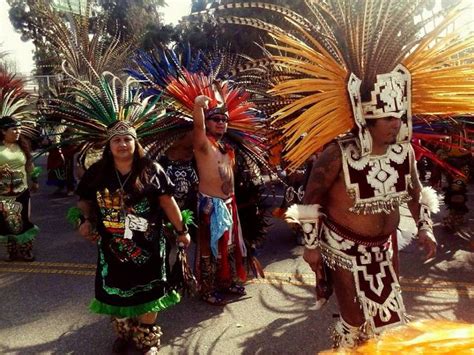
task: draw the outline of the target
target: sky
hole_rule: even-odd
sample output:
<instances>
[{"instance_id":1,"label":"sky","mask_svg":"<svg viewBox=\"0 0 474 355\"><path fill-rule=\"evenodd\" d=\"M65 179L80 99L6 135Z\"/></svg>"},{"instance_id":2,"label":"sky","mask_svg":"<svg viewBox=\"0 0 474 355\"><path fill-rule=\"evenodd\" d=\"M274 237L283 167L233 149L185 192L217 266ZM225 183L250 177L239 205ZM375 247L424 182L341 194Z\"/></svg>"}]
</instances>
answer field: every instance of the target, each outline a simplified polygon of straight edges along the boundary
<instances>
[{"instance_id":1,"label":"sky","mask_svg":"<svg viewBox=\"0 0 474 355\"><path fill-rule=\"evenodd\" d=\"M7 51L9 54L8 59L14 61L16 64L18 72L26 75L30 74L34 64L32 58L34 47L31 41L27 42L21 41L21 35L14 31L13 27L9 19L8 12L10 8L6 0L0 0L0 23L1 27L0 36L0 47L2 51ZM160 8L160 12L164 13L165 24L177 24L182 17L190 14L191 0L168 0L167 2L170 6Z\"/></svg>"},{"instance_id":2,"label":"sky","mask_svg":"<svg viewBox=\"0 0 474 355\"><path fill-rule=\"evenodd\" d=\"M0 50L10 52L8 59L13 61L16 63L18 72L24 74L29 75L33 67L32 55L34 47L31 42L23 42L20 38L20 34L15 32L10 22L8 15L9 5L7 4L7 0L0 0ZM182 16L190 14L191 0L167 0L169 6L161 8L160 10L164 15L164 21L166 25L170 23L174 24L178 23ZM466 13L464 17L464 21L472 21L470 14ZM468 27L472 30L472 26Z\"/></svg>"}]
</instances>

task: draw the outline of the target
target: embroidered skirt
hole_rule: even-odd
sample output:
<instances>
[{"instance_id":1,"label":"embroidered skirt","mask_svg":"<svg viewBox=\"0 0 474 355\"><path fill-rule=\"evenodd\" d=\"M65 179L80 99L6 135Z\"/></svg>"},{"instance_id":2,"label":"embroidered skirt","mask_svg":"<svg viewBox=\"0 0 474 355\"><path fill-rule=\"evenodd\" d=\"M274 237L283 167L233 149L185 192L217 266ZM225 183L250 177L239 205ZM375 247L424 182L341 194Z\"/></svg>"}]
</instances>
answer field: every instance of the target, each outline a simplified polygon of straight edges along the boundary
<instances>
[{"instance_id":1,"label":"embroidered skirt","mask_svg":"<svg viewBox=\"0 0 474 355\"><path fill-rule=\"evenodd\" d=\"M321 249L326 265L333 270L337 267L350 271L353 276L357 296L365 317L365 323L368 335L379 334L384 330L400 324L406 324L406 316L399 283L391 259L390 235L385 235L369 239L363 237L327 218L322 225L323 229L321 237Z\"/></svg>"}]
</instances>

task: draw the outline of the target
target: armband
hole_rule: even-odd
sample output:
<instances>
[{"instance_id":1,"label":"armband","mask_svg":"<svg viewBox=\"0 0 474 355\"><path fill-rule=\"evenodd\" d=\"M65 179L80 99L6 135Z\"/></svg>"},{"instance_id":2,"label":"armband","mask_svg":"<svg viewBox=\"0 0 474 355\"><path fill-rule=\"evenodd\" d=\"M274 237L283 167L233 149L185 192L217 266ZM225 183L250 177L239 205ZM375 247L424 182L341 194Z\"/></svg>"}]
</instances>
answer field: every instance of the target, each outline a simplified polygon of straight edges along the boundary
<instances>
[{"instance_id":1,"label":"armband","mask_svg":"<svg viewBox=\"0 0 474 355\"><path fill-rule=\"evenodd\" d=\"M324 213L322 213L322 207L318 204L306 205L302 205L294 204L290 206L285 214L285 218L286 222L290 224L295 223L300 225L303 231L304 237L305 247L309 249L316 249L319 245L319 241L320 225L319 221L320 217L324 216Z\"/></svg>"},{"instance_id":2,"label":"armband","mask_svg":"<svg viewBox=\"0 0 474 355\"><path fill-rule=\"evenodd\" d=\"M433 222L431 218L431 213L435 213L439 212L439 200L438 196L436 192L433 188L429 187L423 187L421 192L419 201L420 205L419 218L416 224L418 229L418 231L425 230L433 232Z\"/></svg>"}]
</instances>

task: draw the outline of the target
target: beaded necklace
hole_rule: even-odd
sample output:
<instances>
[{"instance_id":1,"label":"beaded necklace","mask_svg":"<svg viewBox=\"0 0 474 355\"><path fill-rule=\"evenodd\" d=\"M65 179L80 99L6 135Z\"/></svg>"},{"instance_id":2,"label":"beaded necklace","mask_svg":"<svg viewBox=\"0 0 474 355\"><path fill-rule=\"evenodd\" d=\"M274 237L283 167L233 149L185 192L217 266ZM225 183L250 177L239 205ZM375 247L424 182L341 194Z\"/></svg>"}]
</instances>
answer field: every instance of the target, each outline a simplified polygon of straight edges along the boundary
<instances>
[{"instance_id":1,"label":"beaded necklace","mask_svg":"<svg viewBox=\"0 0 474 355\"><path fill-rule=\"evenodd\" d=\"M125 193L124 188L131 175L131 171L128 173L124 181L121 180L120 175L117 169L115 169L116 176L120 186L120 198L121 210L124 215L125 215L125 208L124 199Z\"/></svg>"}]
</instances>

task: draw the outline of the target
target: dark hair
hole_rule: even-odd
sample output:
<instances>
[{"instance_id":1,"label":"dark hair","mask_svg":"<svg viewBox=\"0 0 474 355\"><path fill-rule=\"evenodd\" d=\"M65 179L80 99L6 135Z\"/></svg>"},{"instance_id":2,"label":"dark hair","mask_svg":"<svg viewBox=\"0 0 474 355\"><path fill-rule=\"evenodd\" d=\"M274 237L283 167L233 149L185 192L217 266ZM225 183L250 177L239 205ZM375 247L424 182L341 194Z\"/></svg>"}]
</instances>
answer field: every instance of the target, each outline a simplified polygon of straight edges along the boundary
<instances>
[{"instance_id":1,"label":"dark hair","mask_svg":"<svg viewBox=\"0 0 474 355\"><path fill-rule=\"evenodd\" d=\"M145 156L144 150L140 143L134 138L135 142L135 149L133 159L131 174L132 174L131 178L133 194L141 194L150 181L151 177L151 171L153 162ZM108 141L104 149L102 158L98 163L100 166L98 171L107 172L115 170L114 161L110 147L110 141ZM94 182L94 186L101 186L105 185L109 174L98 174L97 178Z\"/></svg>"},{"instance_id":2,"label":"dark hair","mask_svg":"<svg viewBox=\"0 0 474 355\"><path fill-rule=\"evenodd\" d=\"M361 101L364 102L369 102L371 99L371 94L372 92L375 88L374 84L370 85L366 85L365 87L361 88Z\"/></svg>"},{"instance_id":3,"label":"dark hair","mask_svg":"<svg viewBox=\"0 0 474 355\"><path fill-rule=\"evenodd\" d=\"M33 164L32 160L31 147L29 140L22 136L21 135L19 139L17 142L18 145L24 154L26 158L25 171L26 169L27 174L31 173L33 169ZM8 127L10 128L4 128L0 129L0 144L4 145L4 140L5 136L4 131L5 131L13 127Z\"/></svg>"},{"instance_id":4,"label":"dark hair","mask_svg":"<svg viewBox=\"0 0 474 355\"><path fill-rule=\"evenodd\" d=\"M376 122L376 119L366 119L366 125L367 127L371 127L375 126Z\"/></svg>"},{"instance_id":5,"label":"dark hair","mask_svg":"<svg viewBox=\"0 0 474 355\"><path fill-rule=\"evenodd\" d=\"M21 122L13 117L11 116L4 116L0 118L0 128L2 129L6 129L15 127L19 127L21 126Z\"/></svg>"}]
</instances>

